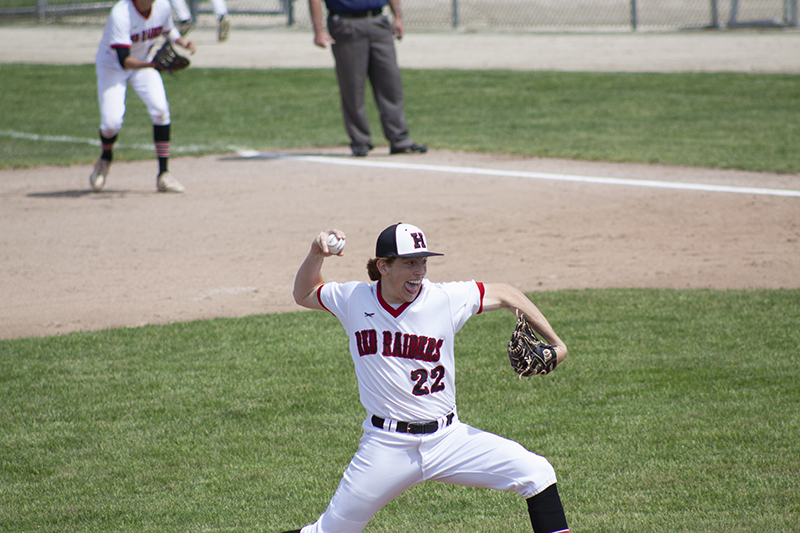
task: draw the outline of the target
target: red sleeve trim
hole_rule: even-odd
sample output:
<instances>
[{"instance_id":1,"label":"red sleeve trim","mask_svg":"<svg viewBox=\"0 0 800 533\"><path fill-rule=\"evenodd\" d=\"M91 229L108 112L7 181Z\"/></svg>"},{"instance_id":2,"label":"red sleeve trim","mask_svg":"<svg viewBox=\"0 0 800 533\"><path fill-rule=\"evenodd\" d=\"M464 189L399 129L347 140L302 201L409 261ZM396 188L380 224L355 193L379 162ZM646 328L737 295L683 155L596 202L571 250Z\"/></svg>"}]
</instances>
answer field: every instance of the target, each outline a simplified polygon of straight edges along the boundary
<instances>
[{"instance_id":1,"label":"red sleeve trim","mask_svg":"<svg viewBox=\"0 0 800 533\"><path fill-rule=\"evenodd\" d=\"M131 48L131 45L123 44L115 44L111 45L112 50L113 49L122 48Z\"/></svg>"},{"instance_id":2,"label":"red sleeve trim","mask_svg":"<svg viewBox=\"0 0 800 533\"><path fill-rule=\"evenodd\" d=\"M321 307L325 310L332 314L333 314L323 303L320 296L321 290L324 285L325 284L321 284L318 288L316 292L317 299Z\"/></svg>"},{"instance_id":3,"label":"red sleeve trim","mask_svg":"<svg viewBox=\"0 0 800 533\"><path fill-rule=\"evenodd\" d=\"M483 303L485 292L485 288L483 283L481 282L476 282L480 295L480 304L479 309L477 313L478 314L482 313L483 307Z\"/></svg>"}]
</instances>

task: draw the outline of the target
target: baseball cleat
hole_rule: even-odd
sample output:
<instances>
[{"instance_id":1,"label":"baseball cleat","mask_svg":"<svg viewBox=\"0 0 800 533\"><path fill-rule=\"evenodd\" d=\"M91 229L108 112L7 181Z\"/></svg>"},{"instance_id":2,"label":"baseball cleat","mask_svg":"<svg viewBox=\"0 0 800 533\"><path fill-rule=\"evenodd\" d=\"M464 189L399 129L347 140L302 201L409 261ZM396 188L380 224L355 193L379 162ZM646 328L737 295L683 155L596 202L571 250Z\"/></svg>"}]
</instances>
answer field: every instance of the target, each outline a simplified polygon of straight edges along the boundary
<instances>
[{"instance_id":1,"label":"baseball cleat","mask_svg":"<svg viewBox=\"0 0 800 533\"><path fill-rule=\"evenodd\" d=\"M98 192L102 190L105 184L110 165L110 161L107 160L100 157L96 163L90 176L90 184L93 191Z\"/></svg>"},{"instance_id":2,"label":"baseball cleat","mask_svg":"<svg viewBox=\"0 0 800 533\"><path fill-rule=\"evenodd\" d=\"M157 188L159 192L163 192L178 193L184 192L184 187L168 172L162 172L157 179Z\"/></svg>"},{"instance_id":3,"label":"baseball cleat","mask_svg":"<svg viewBox=\"0 0 800 533\"><path fill-rule=\"evenodd\" d=\"M427 146L414 143L407 147L398 148L394 147L390 147L390 155L401 154L423 154L427 152Z\"/></svg>"},{"instance_id":4,"label":"baseball cleat","mask_svg":"<svg viewBox=\"0 0 800 533\"><path fill-rule=\"evenodd\" d=\"M218 41L221 42L227 40L229 34L230 28L230 22L227 16L223 16L219 19L218 36Z\"/></svg>"},{"instance_id":5,"label":"baseball cleat","mask_svg":"<svg viewBox=\"0 0 800 533\"><path fill-rule=\"evenodd\" d=\"M177 28L182 37L187 35L195 26L194 22L191 20L186 20L178 22Z\"/></svg>"}]
</instances>

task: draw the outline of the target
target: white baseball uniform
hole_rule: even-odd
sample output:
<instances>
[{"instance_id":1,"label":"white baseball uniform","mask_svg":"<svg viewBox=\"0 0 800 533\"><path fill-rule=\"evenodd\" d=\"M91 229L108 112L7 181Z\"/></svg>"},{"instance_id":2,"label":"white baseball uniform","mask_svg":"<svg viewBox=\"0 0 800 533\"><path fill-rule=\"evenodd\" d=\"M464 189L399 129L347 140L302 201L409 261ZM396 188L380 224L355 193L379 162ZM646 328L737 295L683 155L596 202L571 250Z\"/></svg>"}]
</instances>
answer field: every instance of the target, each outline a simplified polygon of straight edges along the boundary
<instances>
[{"instance_id":1,"label":"white baseball uniform","mask_svg":"<svg viewBox=\"0 0 800 533\"><path fill-rule=\"evenodd\" d=\"M172 20L170 3L166 0L154 0L148 17L139 12L132 0L121 0L112 7L96 56L96 70L98 82L98 97L101 115L100 131L106 137L112 137L121 129L125 112L125 99L128 82L146 105L154 125L170 125L170 113L163 82L159 73L151 68L125 70L120 65L116 49L126 47L130 49L130 57L145 61L162 34L169 34L169 38L173 41L181 37Z\"/></svg>"},{"instance_id":2,"label":"white baseball uniform","mask_svg":"<svg viewBox=\"0 0 800 533\"><path fill-rule=\"evenodd\" d=\"M394 307L384 301L380 293L380 282L373 284L358 282L322 284L317 293L318 301L340 320L346 331L358 381L360 399L367 412L360 445L348 467L327 509L315 523L304 527L301 533L338 533L362 531L374 514L407 488L427 480L516 492L528 499L556 482L555 471L546 459L527 450L518 443L460 422L456 413L454 337L469 318L482 311L484 290L483 284L476 282L433 283L425 279L418 295L413 302Z\"/></svg>"}]
</instances>

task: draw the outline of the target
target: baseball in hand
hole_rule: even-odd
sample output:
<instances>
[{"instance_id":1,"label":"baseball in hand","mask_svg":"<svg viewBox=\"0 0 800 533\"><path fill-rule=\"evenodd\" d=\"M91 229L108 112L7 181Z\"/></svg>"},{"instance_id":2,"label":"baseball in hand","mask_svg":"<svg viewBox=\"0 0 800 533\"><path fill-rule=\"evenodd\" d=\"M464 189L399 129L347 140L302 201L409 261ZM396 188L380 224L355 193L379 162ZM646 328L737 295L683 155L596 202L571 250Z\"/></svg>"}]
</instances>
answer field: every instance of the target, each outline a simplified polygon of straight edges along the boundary
<instances>
[{"instance_id":1,"label":"baseball in hand","mask_svg":"<svg viewBox=\"0 0 800 533\"><path fill-rule=\"evenodd\" d=\"M334 234L330 234L327 239L327 242L330 253L334 255L338 255L345 247L345 238L340 239Z\"/></svg>"}]
</instances>

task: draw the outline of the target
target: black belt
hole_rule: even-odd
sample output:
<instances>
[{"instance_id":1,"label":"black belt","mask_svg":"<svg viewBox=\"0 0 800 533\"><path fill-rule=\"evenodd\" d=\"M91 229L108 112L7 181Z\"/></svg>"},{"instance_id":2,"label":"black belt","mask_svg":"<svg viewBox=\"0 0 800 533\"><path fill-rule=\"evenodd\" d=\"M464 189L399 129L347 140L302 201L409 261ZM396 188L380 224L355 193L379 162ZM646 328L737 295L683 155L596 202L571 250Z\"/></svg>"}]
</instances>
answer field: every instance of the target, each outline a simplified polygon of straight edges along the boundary
<instances>
[{"instance_id":1,"label":"black belt","mask_svg":"<svg viewBox=\"0 0 800 533\"><path fill-rule=\"evenodd\" d=\"M436 421L417 423L402 422L398 421L395 431L399 433L420 434L428 434L436 432L439 428L438 422ZM371 420L374 427L381 429L384 429L385 419L377 416L373 415ZM451 425L454 417L454 413L447 414L445 427Z\"/></svg>"},{"instance_id":2,"label":"black belt","mask_svg":"<svg viewBox=\"0 0 800 533\"><path fill-rule=\"evenodd\" d=\"M382 8L378 9L374 9L362 11L354 12L329 11L330 16L338 16L344 18L362 18L373 17L378 16L382 14Z\"/></svg>"}]
</instances>

